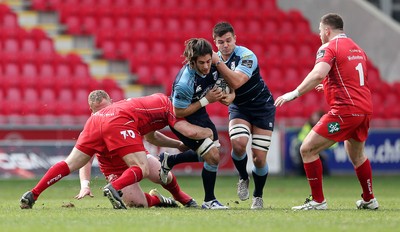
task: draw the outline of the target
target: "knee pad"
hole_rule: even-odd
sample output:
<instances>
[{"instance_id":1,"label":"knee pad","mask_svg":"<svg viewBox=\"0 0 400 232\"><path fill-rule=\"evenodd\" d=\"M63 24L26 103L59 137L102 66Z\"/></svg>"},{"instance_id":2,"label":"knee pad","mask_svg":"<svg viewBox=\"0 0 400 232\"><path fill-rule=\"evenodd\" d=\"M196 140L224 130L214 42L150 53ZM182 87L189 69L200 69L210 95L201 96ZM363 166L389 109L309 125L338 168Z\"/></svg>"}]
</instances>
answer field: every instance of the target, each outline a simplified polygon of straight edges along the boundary
<instances>
[{"instance_id":1,"label":"knee pad","mask_svg":"<svg viewBox=\"0 0 400 232\"><path fill-rule=\"evenodd\" d=\"M205 154L213 147L215 147L215 145L213 141L209 138L206 138L200 146L196 151L197 154L201 157Z\"/></svg>"},{"instance_id":2,"label":"knee pad","mask_svg":"<svg viewBox=\"0 0 400 232\"><path fill-rule=\"evenodd\" d=\"M268 151L271 143L271 136L263 135L253 135L252 138L252 143L251 147L254 149L257 149L263 151Z\"/></svg>"},{"instance_id":3,"label":"knee pad","mask_svg":"<svg viewBox=\"0 0 400 232\"><path fill-rule=\"evenodd\" d=\"M234 139L240 137L245 137L249 138L250 136L250 129L247 125L243 124L236 124L229 127L229 135L231 139Z\"/></svg>"}]
</instances>

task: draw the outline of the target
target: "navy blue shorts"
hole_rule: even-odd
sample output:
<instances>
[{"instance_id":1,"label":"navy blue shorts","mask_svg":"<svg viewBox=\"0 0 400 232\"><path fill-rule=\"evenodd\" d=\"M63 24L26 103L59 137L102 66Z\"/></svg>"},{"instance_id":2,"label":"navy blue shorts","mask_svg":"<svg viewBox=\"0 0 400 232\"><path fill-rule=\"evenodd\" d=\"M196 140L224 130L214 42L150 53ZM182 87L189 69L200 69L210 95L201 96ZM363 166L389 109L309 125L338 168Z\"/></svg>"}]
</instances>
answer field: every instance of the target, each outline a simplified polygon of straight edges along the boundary
<instances>
[{"instance_id":1,"label":"navy blue shorts","mask_svg":"<svg viewBox=\"0 0 400 232\"><path fill-rule=\"evenodd\" d=\"M211 120L208 114L207 114L205 110L204 113L198 114L193 114L185 118L188 122L201 127L210 128L213 132L214 141L218 140L218 133L216 127L212 121ZM195 151L199 148L202 143L203 143L204 139L200 140L195 140L188 138L184 136L173 128L171 126L170 128L172 131L186 146Z\"/></svg>"},{"instance_id":2,"label":"navy blue shorts","mask_svg":"<svg viewBox=\"0 0 400 232\"><path fill-rule=\"evenodd\" d=\"M265 102L256 106L249 106L246 104L238 106L232 103L229 107L229 119L231 120L236 118L244 120L248 122L252 125L256 126L262 129L273 131L275 118L276 107L269 102Z\"/></svg>"}]
</instances>

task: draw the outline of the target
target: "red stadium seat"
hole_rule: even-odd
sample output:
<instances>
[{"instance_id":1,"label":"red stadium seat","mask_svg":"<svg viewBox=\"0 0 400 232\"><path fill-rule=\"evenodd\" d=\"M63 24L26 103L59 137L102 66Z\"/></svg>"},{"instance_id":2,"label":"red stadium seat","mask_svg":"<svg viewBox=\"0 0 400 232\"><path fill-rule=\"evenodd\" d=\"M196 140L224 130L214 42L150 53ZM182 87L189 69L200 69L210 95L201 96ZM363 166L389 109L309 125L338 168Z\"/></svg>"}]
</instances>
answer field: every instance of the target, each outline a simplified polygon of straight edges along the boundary
<instances>
[{"instance_id":1,"label":"red stadium seat","mask_svg":"<svg viewBox=\"0 0 400 232\"><path fill-rule=\"evenodd\" d=\"M66 17L65 22L67 29L67 33L74 35L80 35L81 33L81 23L79 17L74 15Z\"/></svg>"},{"instance_id":2,"label":"red stadium seat","mask_svg":"<svg viewBox=\"0 0 400 232\"><path fill-rule=\"evenodd\" d=\"M162 65L156 65L153 70L154 79L154 83L152 84L158 85L162 85L165 83L169 83L168 79L172 78L173 77L169 77L169 75L168 71L166 67Z\"/></svg>"},{"instance_id":3,"label":"red stadium seat","mask_svg":"<svg viewBox=\"0 0 400 232\"><path fill-rule=\"evenodd\" d=\"M126 30L130 29L131 26L131 22L129 18L127 17L119 17L115 19L115 27L119 29L123 29Z\"/></svg>"},{"instance_id":4,"label":"red stadium seat","mask_svg":"<svg viewBox=\"0 0 400 232\"><path fill-rule=\"evenodd\" d=\"M141 65L137 67L137 72L136 72L138 76L138 82L139 84L148 85L154 85L154 79L152 73L153 73L151 68L147 65Z\"/></svg>"},{"instance_id":5,"label":"red stadium seat","mask_svg":"<svg viewBox=\"0 0 400 232\"><path fill-rule=\"evenodd\" d=\"M2 25L0 26L7 28L15 28L19 27L17 15L13 12L10 11L4 15L3 14Z\"/></svg>"},{"instance_id":6,"label":"red stadium seat","mask_svg":"<svg viewBox=\"0 0 400 232\"><path fill-rule=\"evenodd\" d=\"M20 89L14 87L7 90L6 94L5 102L6 106L8 103L7 112L8 110L7 114L21 114L21 112L23 104L23 97Z\"/></svg>"},{"instance_id":7,"label":"red stadium seat","mask_svg":"<svg viewBox=\"0 0 400 232\"><path fill-rule=\"evenodd\" d=\"M80 25L77 29L77 34L81 34L90 35L97 33L95 32L100 28L109 28L102 25L100 23L95 16L91 15L83 15L85 16L80 17Z\"/></svg>"},{"instance_id":8,"label":"red stadium seat","mask_svg":"<svg viewBox=\"0 0 400 232\"><path fill-rule=\"evenodd\" d=\"M112 101L117 101L125 99L125 96L123 90L118 88L116 88L112 90L109 93L110 97L114 100Z\"/></svg>"},{"instance_id":9,"label":"red stadium seat","mask_svg":"<svg viewBox=\"0 0 400 232\"><path fill-rule=\"evenodd\" d=\"M17 40L13 38L9 38L4 41L4 51L7 52L14 53L18 53L20 50L18 40Z\"/></svg>"},{"instance_id":10,"label":"red stadium seat","mask_svg":"<svg viewBox=\"0 0 400 232\"><path fill-rule=\"evenodd\" d=\"M40 105L39 95L37 90L33 88L29 88L25 90L23 96L23 105L22 112L20 113L27 114L36 114L38 113L39 103Z\"/></svg>"},{"instance_id":11,"label":"red stadium seat","mask_svg":"<svg viewBox=\"0 0 400 232\"><path fill-rule=\"evenodd\" d=\"M148 25L147 21L145 17L136 17L132 19L131 29L140 33L144 33L142 32L148 30Z\"/></svg>"},{"instance_id":12,"label":"red stadium seat","mask_svg":"<svg viewBox=\"0 0 400 232\"><path fill-rule=\"evenodd\" d=\"M29 38L26 38L21 41L21 49L20 51L28 53L35 53L37 50L37 48L34 40Z\"/></svg>"},{"instance_id":13,"label":"red stadium seat","mask_svg":"<svg viewBox=\"0 0 400 232\"><path fill-rule=\"evenodd\" d=\"M132 48L133 46L131 42L127 40L121 40L123 41L119 41L117 45L118 54L117 55L119 59L129 59L130 56L132 52Z\"/></svg>"},{"instance_id":14,"label":"red stadium seat","mask_svg":"<svg viewBox=\"0 0 400 232\"><path fill-rule=\"evenodd\" d=\"M115 41L113 40L105 40L107 41L102 41L104 42L100 45L103 52L103 56L105 59L116 60L118 57L118 53Z\"/></svg>"},{"instance_id":15,"label":"red stadium seat","mask_svg":"<svg viewBox=\"0 0 400 232\"><path fill-rule=\"evenodd\" d=\"M30 63L26 63L22 65L21 70L22 68L21 79L21 84L22 88L35 88L38 86L39 78L37 67L34 64Z\"/></svg>"},{"instance_id":16,"label":"red stadium seat","mask_svg":"<svg viewBox=\"0 0 400 232\"><path fill-rule=\"evenodd\" d=\"M38 52L49 55L50 54L54 54L55 52L55 50L53 42L50 38L46 38L41 40L38 42Z\"/></svg>"}]
</instances>

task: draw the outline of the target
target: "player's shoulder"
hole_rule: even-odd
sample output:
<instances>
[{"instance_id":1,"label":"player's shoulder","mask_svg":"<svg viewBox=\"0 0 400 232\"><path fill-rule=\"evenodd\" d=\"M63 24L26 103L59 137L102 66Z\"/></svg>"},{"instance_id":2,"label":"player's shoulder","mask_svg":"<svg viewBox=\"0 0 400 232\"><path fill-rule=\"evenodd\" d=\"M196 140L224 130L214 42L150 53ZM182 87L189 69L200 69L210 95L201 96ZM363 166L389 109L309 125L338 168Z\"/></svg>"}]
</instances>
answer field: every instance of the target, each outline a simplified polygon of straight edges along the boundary
<instances>
[{"instance_id":1,"label":"player's shoulder","mask_svg":"<svg viewBox=\"0 0 400 232\"><path fill-rule=\"evenodd\" d=\"M180 76L177 76L179 84L180 83L186 83L193 79L194 79L196 73L195 70L190 68L189 65L185 65L182 72L180 72Z\"/></svg>"},{"instance_id":2,"label":"player's shoulder","mask_svg":"<svg viewBox=\"0 0 400 232\"><path fill-rule=\"evenodd\" d=\"M246 59L255 57L255 56L254 52L247 48L248 47L240 46L236 46L235 49L235 54L243 59Z\"/></svg>"},{"instance_id":3,"label":"player's shoulder","mask_svg":"<svg viewBox=\"0 0 400 232\"><path fill-rule=\"evenodd\" d=\"M327 43L323 44L319 47L318 51L321 50L323 50L327 48L330 44L328 41Z\"/></svg>"}]
</instances>

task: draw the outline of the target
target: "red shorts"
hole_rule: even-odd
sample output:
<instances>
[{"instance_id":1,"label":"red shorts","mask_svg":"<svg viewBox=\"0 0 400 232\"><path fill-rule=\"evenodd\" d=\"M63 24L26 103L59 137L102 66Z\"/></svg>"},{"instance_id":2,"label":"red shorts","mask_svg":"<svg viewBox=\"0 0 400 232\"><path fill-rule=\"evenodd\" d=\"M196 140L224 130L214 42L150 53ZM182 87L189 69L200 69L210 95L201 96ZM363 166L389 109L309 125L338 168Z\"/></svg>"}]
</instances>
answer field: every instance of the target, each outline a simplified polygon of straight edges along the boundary
<instances>
[{"instance_id":1,"label":"red shorts","mask_svg":"<svg viewBox=\"0 0 400 232\"><path fill-rule=\"evenodd\" d=\"M342 116L337 115L325 114L321 118L317 124L313 128L314 131L320 135L326 138L337 142L341 142L352 138L353 139L362 142L366 140L368 136L369 124L371 119L371 115L358 115L354 116L350 115Z\"/></svg>"},{"instance_id":2,"label":"red shorts","mask_svg":"<svg viewBox=\"0 0 400 232\"><path fill-rule=\"evenodd\" d=\"M84 128L80 135L76 144L76 148L85 153L92 156L95 153L106 154L115 152L121 157L133 152L145 151L143 143L143 139L137 128L138 120L133 120L123 114L117 116L103 117L90 117L86 123Z\"/></svg>"}]
</instances>

